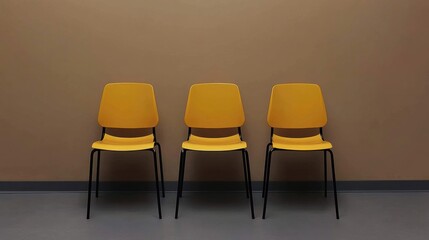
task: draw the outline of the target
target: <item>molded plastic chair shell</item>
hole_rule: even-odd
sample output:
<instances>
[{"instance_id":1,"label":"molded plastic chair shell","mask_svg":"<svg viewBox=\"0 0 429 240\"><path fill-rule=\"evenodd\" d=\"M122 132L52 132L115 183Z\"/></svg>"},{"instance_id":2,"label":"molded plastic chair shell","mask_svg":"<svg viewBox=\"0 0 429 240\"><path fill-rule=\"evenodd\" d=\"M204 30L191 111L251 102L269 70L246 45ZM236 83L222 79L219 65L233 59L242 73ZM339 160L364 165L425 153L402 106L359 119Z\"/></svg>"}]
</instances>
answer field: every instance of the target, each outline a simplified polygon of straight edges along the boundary
<instances>
[{"instance_id":1,"label":"molded plastic chair shell","mask_svg":"<svg viewBox=\"0 0 429 240\"><path fill-rule=\"evenodd\" d=\"M159 120L154 91L151 84L143 83L109 83L104 88L102 96L98 118L98 122L102 127L113 128L151 128L157 126Z\"/></svg>"},{"instance_id":2,"label":"molded plastic chair shell","mask_svg":"<svg viewBox=\"0 0 429 240\"><path fill-rule=\"evenodd\" d=\"M325 126L327 122L327 117L326 110L321 90L317 84L297 83L291 83L289 84L279 84L274 86L272 90L267 120L269 125L274 128L300 129L307 128L319 128Z\"/></svg>"},{"instance_id":3,"label":"molded plastic chair shell","mask_svg":"<svg viewBox=\"0 0 429 240\"><path fill-rule=\"evenodd\" d=\"M200 84L195 84L191 86L189 93L185 115L185 123L188 127L195 128L228 128L241 127L244 123L245 119L243 107L238 86L234 84L226 83L204 83Z\"/></svg>"}]
</instances>

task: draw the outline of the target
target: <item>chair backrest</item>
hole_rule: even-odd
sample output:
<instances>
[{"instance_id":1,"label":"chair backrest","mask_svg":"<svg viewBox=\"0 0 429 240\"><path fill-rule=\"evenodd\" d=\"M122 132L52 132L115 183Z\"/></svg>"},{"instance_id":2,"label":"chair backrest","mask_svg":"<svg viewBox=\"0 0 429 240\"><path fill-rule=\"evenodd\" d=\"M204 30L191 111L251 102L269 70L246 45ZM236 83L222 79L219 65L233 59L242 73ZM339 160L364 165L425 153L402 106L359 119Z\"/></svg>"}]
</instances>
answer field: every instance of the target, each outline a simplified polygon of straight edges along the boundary
<instances>
[{"instance_id":1,"label":"chair backrest","mask_svg":"<svg viewBox=\"0 0 429 240\"><path fill-rule=\"evenodd\" d=\"M109 83L104 88L100 105L98 120L99 124L103 127L112 128L151 128L156 126L159 120L154 92L152 85L145 83Z\"/></svg>"},{"instance_id":2,"label":"chair backrest","mask_svg":"<svg viewBox=\"0 0 429 240\"><path fill-rule=\"evenodd\" d=\"M287 84L280 84L273 86L271 96L267 119L269 125L274 128L287 128L292 129L315 128L319 128L325 126L327 122L327 117L326 110L321 90L317 84L299 83L291 83Z\"/></svg>"},{"instance_id":3,"label":"chair backrest","mask_svg":"<svg viewBox=\"0 0 429 240\"><path fill-rule=\"evenodd\" d=\"M192 85L189 92L185 116L185 123L188 127L195 128L228 128L241 127L244 123L245 119L243 107L238 86L234 84L226 83L204 83L200 84L196 84Z\"/></svg>"}]
</instances>

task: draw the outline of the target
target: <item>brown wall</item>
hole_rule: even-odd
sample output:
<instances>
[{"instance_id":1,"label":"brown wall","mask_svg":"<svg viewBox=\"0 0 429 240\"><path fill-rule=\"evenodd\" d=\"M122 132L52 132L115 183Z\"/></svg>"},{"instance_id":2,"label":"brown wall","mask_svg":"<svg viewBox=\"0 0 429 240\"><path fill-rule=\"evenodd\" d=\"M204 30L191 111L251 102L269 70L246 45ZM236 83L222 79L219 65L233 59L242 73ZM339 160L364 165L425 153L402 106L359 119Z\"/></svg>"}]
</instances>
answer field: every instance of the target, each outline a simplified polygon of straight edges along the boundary
<instances>
[{"instance_id":1,"label":"brown wall","mask_svg":"<svg viewBox=\"0 0 429 240\"><path fill-rule=\"evenodd\" d=\"M326 138L333 142L337 161L337 172L339 180L388 180L429 179L429 93L429 0L378 0L374 1L340 0L206 0L152 0L144 1L84 0L49 0L30 1L0 0L0 181L41 180L85 180L87 176L90 143L99 138L100 130L96 122L99 102L104 83L120 81L138 81L151 83L155 86L161 122L158 129L159 139L163 146L166 180L176 180L180 145L186 134L183 118L187 94L191 84L201 82L234 82L240 86L247 118L243 131L244 137L248 142L254 180L261 180L265 147L270 132L265 120L270 91L272 84L290 82L312 82L320 84L323 89L328 110L329 122L325 130ZM242 180L240 154L198 154L189 155L187 178L194 180ZM322 172L321 154L276 155L273 165L273 179L319 180ZM139 154L105 154L102 179L152 179L152 163L148 154L141 154L145 160L139 161Z\"/></svg>"}]
</instances>

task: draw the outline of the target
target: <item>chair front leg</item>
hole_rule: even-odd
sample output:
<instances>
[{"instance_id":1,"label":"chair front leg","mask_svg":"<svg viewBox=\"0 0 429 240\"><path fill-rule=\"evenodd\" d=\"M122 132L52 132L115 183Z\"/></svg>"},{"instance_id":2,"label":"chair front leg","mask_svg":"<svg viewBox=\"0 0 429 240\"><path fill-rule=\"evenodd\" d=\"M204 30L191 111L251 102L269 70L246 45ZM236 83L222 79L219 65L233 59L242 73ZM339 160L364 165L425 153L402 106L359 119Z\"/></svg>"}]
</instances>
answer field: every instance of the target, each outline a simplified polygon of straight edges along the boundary
<instances>
[{"instance_id":1,"label":"chair front leg","mask_svg":"<svg viewBox=\"0 0 429 240\"><path fill-rule=\"evenodd\" d=\"M90 158L90 166L89 173L88 188L88 192L87 209L87 219L90 219L90 214L91 196L92 179L93 165L94 153L100 150L94 149L91 151Z\"/></svg>"},{"instance_id":2,"label":"chair front leg","mask_svg":"<svg viewBox=\"0 0 429 240\"><path fill-rule=\"evenodd\" d=\"M327 196L327 167L326 150L324 150L324 193L326 199Z\"/></svg>"},{"instance_id":3,"label":"chair front leg","mask_svg":"<svg viewBox=\"0 0 429 240\"><path fill-rule=\"evenodd\" d=\"M333 184L334 193L335 205L336 215L336 219L339 219L339 215L338 202L337 197L336 182L335 171L334 160L334 156L332 150L328 149L327 151L330 153L331 157L331 163Z\"/></svg>"},{"instance_id":4,"label":"chair front leg","mask_svg":"<svg viewBox=\"0 0 429 240\"><path fill-rule=\"evenodd\" d=\"M183 182L184 168L184 158L185 152L186 151L182 150L180 156L179 170L178 183L177 191L176 204L175 215L175 219L179 218L178 217L179 202L181 195L183 185L182 180Z\"/></svg>"},{"instance_id":5,"label":"chair front leg","mask_svg":"<svg viewBox=\"0 0 429 240\"><path fill-rule=\"evenodd\" d=\"M268 143L270 144L267 144L266 151L265 163L264 172L263 183L262 198L264 198L265 190L265 185L267 173L267 164L268 156L270 148L272 145L272 143Z\"/></svg>"},{"instance_id":6,"label":"chair front leg","mask_svg":"<svg viewBox=\"0 0 429 240\"><path fill-rule=\"evenodd\" d=\"M186 152L188 151L184 150L183 149L183 154L182 169L181 183L180 192L180 197L182 198L183 189L184 181L185 166L186 162Z\"/></svg>"},{"instance_id":7,"label":"chair front leg","mask_svg":"<svg viewBox=\"0 0 429 240\"><path fill-rule=\"evenodd\" d=\"M158 207L159 219L162 219L161 207L160 198L159 185L158 176L157 161L156 152L153 148L153 150L151 150L153 154L154 162L155 179L156 183L157 199Z\"/></svg>"},{"instance_id":8,"label":"chair front leg","mask_svg":"<svg viewBox=\"0 0 429 240\"><path fill-rule=\"evenodd\" d=\"M267 177L266 175L264 190L265 190L264 197L265 197L264 200L263 214L262 218L265 219L266 211L267 202L268 196L268 192L269 182L270 174L271 158L272 154L274 150L275 149L270 149L272 150L269 150L267 161L267 171L266 169Z\"/></svg>"},{"instance_id":9,"label":"chair front leg","mask_svg":"<svg viewBox=\"0 0 429 240\"><path fill-rule=\"evenodd\" d=\"M99 184L100 168L100 159L101 151L98 151L97 158L97 165L96 180L96 198L98 198L99 194Z\"/></svg>"},{"instance_id":10,"label":"chair front leg","mask_svg":"<svg viewBox=\"0 0 429 240\"><path fill-rule=\"evenodd\" d=\"M255 219L254 213L253 198L251 181L251 177L249 156L247 150L244 150L244 152L246 157L246 161L247 167L246 166L247 171L247 173L248 181L247 179L248 185L248 189L250 201L251 211L251 215L252 219Z\"/></svg>"},{"instance_id":11,"label":"chair front leg","mask_svg":"<svg viewBox=\"0 0 429 240\"><path fill-rule=\"evenodd\" d=\"M249 198L249 194L248 181L247 168L246 158L245 151L247 151L243 149L241 152L242 152L243 164L244 173L245 185L246 193L246 197Z\"/></svg>"},{"instance_id":12,"label":"chair front leg","mask_svg":"<svg viewBox=\"0 0 429 240\"><path fill-rule=\"evenodd\" d=\"M158 148L159 154L160 173L161 179L162 195L164 199L165 197L165 191L164 182L163 165L162 160L161 145L157 142L155 142L155 144Z\"/></svg>"}]
</instances>

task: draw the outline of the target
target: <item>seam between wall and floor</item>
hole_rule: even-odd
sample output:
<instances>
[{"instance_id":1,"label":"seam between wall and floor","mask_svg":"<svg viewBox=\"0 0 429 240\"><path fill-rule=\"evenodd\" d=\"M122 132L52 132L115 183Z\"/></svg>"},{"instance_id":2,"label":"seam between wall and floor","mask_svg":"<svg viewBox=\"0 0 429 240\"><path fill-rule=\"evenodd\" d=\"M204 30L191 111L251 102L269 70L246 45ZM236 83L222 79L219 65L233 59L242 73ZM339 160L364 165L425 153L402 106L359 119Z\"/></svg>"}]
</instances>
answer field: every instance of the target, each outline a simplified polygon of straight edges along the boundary
<instances>
[{"instance_id":1,"label":"seam between wall and floor","mask_svg":"<svg viewBox=\"0 0 429 240\"><path fill-rule=\"evenodd\" d=\"M372 192L417 191L429 191L429 180L389 180L385 181L337 181L338 192ZM74 192L87 191L88 185L88 181L0 181L0 192L8 192L45 191L62 192L67 191ZM184 183L184 191L199 192L215 191L238 192L245 191L244 182L212 182L214 181L207 182L192 181ZM298 182L278 182L272 181L270 184L270 191L277 192L319 192L323 191L324 181ZM130 182L124 181L119 182L100 182L100 191L155 191L155 186L154 182L138 182L134 181ZM175 192L177 188L177 181L165 181L165 191ZM262 181L253 181L252 183L254 192L262 192ZM332 187L329 181L328 186L329 191Z\"/></svg>"}]
</instances>

